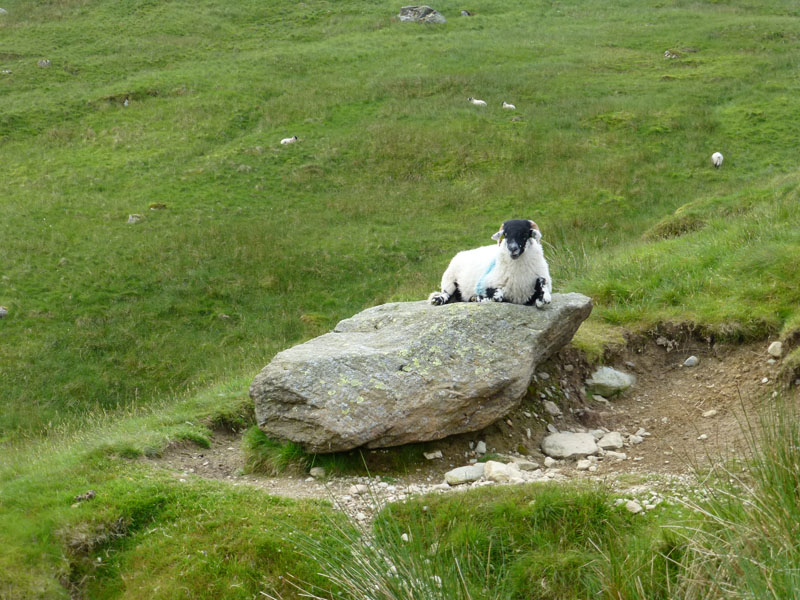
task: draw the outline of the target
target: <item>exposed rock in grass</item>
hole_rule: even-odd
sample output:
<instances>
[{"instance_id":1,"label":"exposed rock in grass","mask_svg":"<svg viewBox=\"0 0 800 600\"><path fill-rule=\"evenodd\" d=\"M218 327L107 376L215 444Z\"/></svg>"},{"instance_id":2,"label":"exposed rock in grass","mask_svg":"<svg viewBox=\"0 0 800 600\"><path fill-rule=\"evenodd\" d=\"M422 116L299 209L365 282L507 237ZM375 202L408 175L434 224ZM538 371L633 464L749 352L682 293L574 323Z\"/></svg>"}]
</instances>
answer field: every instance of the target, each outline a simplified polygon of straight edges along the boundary
<instances>
[{"instance_id":1,"label":"exposed rock in grass","mask_svg":"<svg viewBox=\"0 0 800 600\"><path fill-rule=\"evenodd\" d=\"M445 17L431 7L424 5L414 5L402 7L398 16L399 20L403 22L415 22L441 24L446 23Z\"/></svg>"},{"instance_id":2,"label":"exposed rock in grass","mask_svg":"<svg viewBox=\"0 0 800 600\"><path fill-rule=\"evenodd\" d=\"M688 367L694 367L698 365L699 363L699 358L693 355L691 356L690 356L683 362L683 366Z\"/></svg>"},{"instance_id":3,"label":"exposed rock in grass","mask_svg":"<svg viewBox=\"0 0 800 600\"><path fill-rule=\"evenodd\" d=\"M780 358L782 355L782 342L776 341L770 344L767 351L769 355L775 358Z\"/></svg>"},{"instance_id":4,"label":"exposed rock in grass","mask_svg":"<svg viewBox=\"0 0 800 600\"><path fill-rule=\"evenodd\" d=\"M0 318L3 318L7 316L8 314L8 310L6 307L2 306L0 306Z\"/></svg>"},{"instance_id":5,"label":"exposed rock in grass","mask_svg":"<svg viewBox=\"0 0 800 600\"><path fill-rule=\"evenodd\" d=\"M591 300L579 294L556 294L546 310L505 303L458 303L435 307L426 302L396 303L374 307L339 323L334 331L280 353L257 376L250 387L259 426L269 437L297 442L310 452L337 452L363 446L375 448L439 439L455 434L480 430L500 419L520 404L537 366L569 341L591 310Z\"/></svg>"},{"instance_id":6,"label":"exposed rock in grass","mask_svg":"<svg viewBox=\"0 0 800 600\"><path fill-rule=\"evenodd\" d=\"M625 507L628 511L634 514L638 514L643 510L641 505L635 501L631 500L626 502Z\"/></svg>"},{"instance_id":7,"label":"exposed rock in grass","mask_svg":"<svg viewBox=\"0 0 800 600\"><path fill-rule=\"evenodd\" d=\"M141 222L144 218L142 215L138 214L131 214L128 216L127 223L130 224L135 224Z\"/></svg>"}]
</instances>

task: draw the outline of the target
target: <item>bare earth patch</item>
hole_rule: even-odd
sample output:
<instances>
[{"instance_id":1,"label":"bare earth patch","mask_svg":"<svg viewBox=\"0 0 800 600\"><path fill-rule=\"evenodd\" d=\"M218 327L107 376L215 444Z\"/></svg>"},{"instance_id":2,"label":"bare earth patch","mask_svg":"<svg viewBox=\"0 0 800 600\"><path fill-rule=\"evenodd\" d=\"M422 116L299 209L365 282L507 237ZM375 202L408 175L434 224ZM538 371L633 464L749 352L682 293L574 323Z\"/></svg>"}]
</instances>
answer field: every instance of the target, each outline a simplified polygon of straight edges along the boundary
<instances>
[{"instance_id":1,"label":"bare earth patch","mask_svg":"<svg viewBox=\"0 0 800 600\"><path fill-rule=\"evenodd\" d=\"M741 449L746 413L753 422L757 405L771 401L778 389L775 384L780 361L770 363L765 343L722 347L693 342L678 343L662 338L659 343L645 338L630 342L627 348L605 364L636 375L637 383L620 397L606 401L585 397L582 387L591 370L573 349L565 349L539 368L528 398L507 418L480 432L456 436L427 444L426 451L441 451L442 458L407 465L405 472L387 472L376 466L371 473L370 488L387 501L401 499L409 493L428 491L444 481L444 473L478 458L470 446L484 440L490 455L523 455L542 466L544 457L538 449L548 424L560 431L585 430L602 427L631 434L642 428L649 433L642 443L622 448L627 460L602 459L596 472L576 471L574 461L560 461L552 470L555 478L591 478L607 481L619 488L618 482L655 479L688 481L696 466L736 455ZM208 449L185 445L171 448L163 457L149 461L155 465L169 470L181 479L199 477L223 481L235 486L254 486L270 494L301 499L313 498L328 499L346 506L349 512L370 514L376 505L373 493L355 494L352 486L369 481L363 476L332 476L320 481L296 470L274 477L243 473L244 459L240 435L218 431ZM396 450L364 451L368 464L381 465L381 458ZM553 418L542 408L544 399L555 401L564 413ZM697 367L681 366L691 354L700 358Z\"/></svg>"}]
</instances>

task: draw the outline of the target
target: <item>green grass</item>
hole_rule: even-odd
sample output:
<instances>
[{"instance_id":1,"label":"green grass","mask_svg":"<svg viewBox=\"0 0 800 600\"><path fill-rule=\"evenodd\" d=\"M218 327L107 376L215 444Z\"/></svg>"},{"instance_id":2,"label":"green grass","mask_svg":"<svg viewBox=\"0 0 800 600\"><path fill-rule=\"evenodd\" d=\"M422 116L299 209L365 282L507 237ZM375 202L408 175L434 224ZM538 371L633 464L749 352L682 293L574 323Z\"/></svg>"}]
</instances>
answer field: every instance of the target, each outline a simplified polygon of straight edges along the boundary
<instances>
[{"instance_id":1,"label":"green grass","mask_svg":"<svg viewBox=\"0 0 800 600\"><path fill-rule=\"evenodd\" d=\"M436 6L450 21L439 28L393 22L399 6L386 0L334 2L48 0L34 3L8 0L0 17L1 304L10 311L0 322L0 598L66 598L73 592L97 598L253 597L265 591L294 594L277 576L286 570L323 584L292 551L281 523L333 535L320 516L327 508L203 482L179 482L143 462L174 444L208 444L216 427L244 431L254 423L247 385L277 351L330 329L338 320L379 302L425 298L456 250L483 244L507 217L531 217L542 227L556 290L591 294L596 309L575 343L594 360L622 338L620 328L650 328L663 321L686 323L717 340L783 338L792 352L800 330L797 138L800 133L800 9L791 1L582 0L515 2L486 0L471 19L457 17L462 6L450 0ZM552 560L515 567L513 581L523 589L543 571L566 587L562 569L575 570L589 556L613 572L615 548L594 549L569 541ZM601 575L581 566L580 590L595 589ZM332 471L358 469L352 456L329 459ZM99 498L70 508L75 496L92 488ZM499 107L503 99L518 105L519 123ZM726 157L721 170L710 167L710 154L719 149ZM467 95L488 100L486 111L467 104ZM281 148L279 139L297 134L301 142ZM475 565L491 562L481 546ZM143 214L143 222L127 225L131 213Z\"/></svg>"},{"instance_id":2,"label":"green grass","mask_svg":"<svg viewBox=\"0 0 800 600\"><path fill-rule=\"evenodd\" d=\"M605 489L546 484L477 490L460 494L426 497L401 505L392 505L381 512L373 532L340 531L334 553L309 536L297 538L298 550L320 565L335 599L394 598L526 599L535 598L669 598L682 551L675 535L660 532L657 517L630 514L621 506L614 506L612 497ZM671 519L681 511L670 510Z\"/></svg>"}]
</instances>

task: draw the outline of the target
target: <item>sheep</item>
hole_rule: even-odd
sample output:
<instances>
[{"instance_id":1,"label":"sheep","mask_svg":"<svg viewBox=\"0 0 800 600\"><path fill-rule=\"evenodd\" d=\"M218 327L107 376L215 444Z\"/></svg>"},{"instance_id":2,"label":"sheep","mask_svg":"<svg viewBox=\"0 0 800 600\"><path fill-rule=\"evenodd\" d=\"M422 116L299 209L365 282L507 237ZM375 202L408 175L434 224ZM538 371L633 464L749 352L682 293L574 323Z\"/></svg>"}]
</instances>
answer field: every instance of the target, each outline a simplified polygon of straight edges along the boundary
<instances>
[{"instance_id":1,"label":"sheep","mask_svg":"<svg viewBox=\"0 0 800 600\"><path fill-rule=\"evenodd\" d=\"M503 101L502 103L502 107L503 109L514 110L516 109L516 106L507 102Z\"/></svg>"},{"instance_id":2,"label":"sheep","mask_svg":"<svg viewBox=\"0 0 800 600\"><path fill-rule=\"evenodd\" d=\"M451 261L442 278L441 291L431 293L428 300L432 305L441 305L453 302L505 302L535 306L540 308L551 302L552 282L540 240L542 235L535 222L524 219L505 220L498 232L491 237L497 244L459 252Z\"/></svg>"},{"instance_id":3,"label":"sheep","mask_svg":"<svg viewBox=\"0 0 800 600\"><path fill-rule=\"evenodd\" d=\"M296 135L289 138L285 138L280 141L280 144L283 145L290 144L295 142L299 139Z\"/></svg>"},{"instance_id":4,"label":"sheep","mask_svg":"<svg viewBox=\"0 0 800 600\"><path fill-rule=\"evenodd\" d=\"M469 97L468 100L471 103L477 106L487 107L487 103L485 101L471 97Z\"/></svg>"},{"instance_id":5,"label":"sheep","mask_svg":"<svg viewBox=\"0 0 800 600\"><path fill-rule=\"evenodd\" d=\"M722 164L724 159L722 154L718 152L716 152L712 154L711 161L715 168L719 168Z\"/></svg>"}]
</instances>

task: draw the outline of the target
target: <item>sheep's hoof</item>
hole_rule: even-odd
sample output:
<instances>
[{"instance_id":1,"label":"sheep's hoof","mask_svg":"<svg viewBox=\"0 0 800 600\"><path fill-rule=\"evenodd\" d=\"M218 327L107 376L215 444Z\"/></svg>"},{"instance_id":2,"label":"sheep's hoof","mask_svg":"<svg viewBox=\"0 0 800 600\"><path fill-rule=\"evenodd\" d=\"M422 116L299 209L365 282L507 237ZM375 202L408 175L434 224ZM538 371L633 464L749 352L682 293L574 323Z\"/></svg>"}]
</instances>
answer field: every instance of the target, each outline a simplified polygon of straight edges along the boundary
<instances>
[{"instance_id":1,"label":"sheep's hoof","mask_svg":"<svg viewBox=\"0 0 800 600\"><path fill-rule=\"evenodd\" d=\"M433 305L442 305L446 303L448 299L443 293L433 292L429 297L429 302Z\"/></svg>"}]
</instances>

